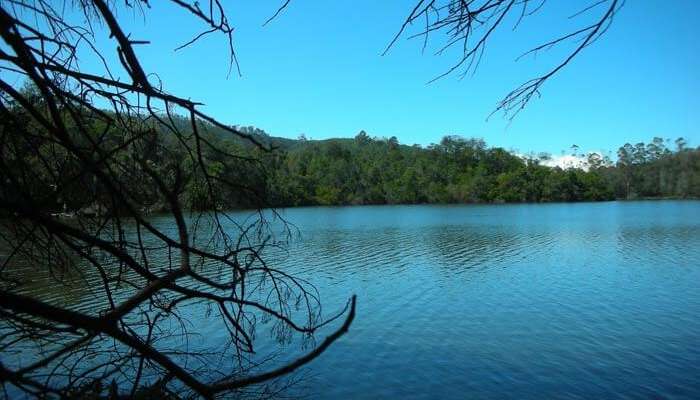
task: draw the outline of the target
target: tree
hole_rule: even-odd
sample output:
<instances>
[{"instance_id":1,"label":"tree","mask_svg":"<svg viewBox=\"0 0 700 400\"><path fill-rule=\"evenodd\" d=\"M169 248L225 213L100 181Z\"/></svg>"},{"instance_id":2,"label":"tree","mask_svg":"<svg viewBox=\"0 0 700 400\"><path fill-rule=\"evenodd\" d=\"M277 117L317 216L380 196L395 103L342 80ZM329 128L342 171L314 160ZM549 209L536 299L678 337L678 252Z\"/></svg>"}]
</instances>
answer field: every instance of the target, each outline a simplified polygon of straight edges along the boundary
<instances>
[{"instance_id":1,"label":"tree","mask_svg":"<svg viewBox=\"0 0 700 400\"><path fill-rule=\"evenodd\" d=\"M355 137L355 142L359 145L365 145L371 142L371 139L368 135L364 130L361 130Z\"/></svg>"},{"instance_id":2,"label":"tree","mask_svg":"<svg viewBox=\"0 0 700 400\"><path fill-rule=\"evenodd\" d=\"M272 158L266 133L254 127L238 128L227 126L199 110L197 102L171 94L152 82L137 55L135 47L147 43L126 33L117 15L149 11L145 1L119 3L102 0L83 0L62 5L46 0L20 1L0 4L0 67L4 70L0 80L0 208L3 217L2 240L6 253L0 271L0 312L2 323L0 377L5 393L37 396L94 398L107 396L188 397L195 395L204 398L254 388L293 371L314 359L347 331L355 315L355 297L350 298L345 309L324 321L314 287L267 264L264 249L280 244L264 211L243 226L219 209L231 196L259 209L268 206L266 162ZM268 371L250 371L256 321L270 320L281 341L296 333L307 337L335 318L342 318L336 329L304 356ZM64 287L70 279L82 280L95 287L95 307L84 310L25 289L33 276L49 276L53 286ZM183 10L205 27L186 47L205 34L221 33L230 45L231 67L236 67L231 28L219 0L211 0L205 9L196 3L173 0L170 6ZM205 349L181 344L194 333L187 323L187 310L200 309L208 324L216 324L228 335L229 349L214 357ZM69 20L73 12L93 25L104 25L120 63L97 72L81 70L77 56L105 59L97 44L103 31L85 28ZM171 223L164 227L147 218L148 209L159 204L168 212ZM12 86L18 77L30 84L23 91ZM222 145L214 131L238 141ZM225 363L212 362L223 355ZM63 7L76 7L66 14ZM282 221L283 232L290 228Z\"/></svg>"},{"instance_id":3,"label":"tree","mask_svg":"<svg viewBox=\"0 0 700 400\"><path fill-rule=\"evenodd\" d=\"M55 2L47 0L15 0L0 4L0 64L4 74L0 79L0 211L9 218L2 237L9 250L0 274L0 313L7 330L0 339L3 351L20 352L32 345L50 351L28 364L1 360L0 375L3 384L36 396L89 397L133 395L198 396L207 398L270 381L310 362L347 331L355 315L355 296L350 298L345 309L323 322L318 298L310 285L265 263L264 249L277 243L271 238L272 227L262 211L253 224L240 225L220 210L234 198L236 205L263 208L270 204L269 178L282 176L271 169L290 161L272 152L271 138L258 127L229 127L201 111L198 102L167 92L141 64L136 49L149 43L124 31L121 16L136 12L148 17L149 5L146 0L115 2L92 0ZM457 63L445 73L475 68L493 32L512 16L518 22L540 9L540 2L507 0L462 1L452 0L420 1L412 10L390 47L414 20L427 20L423 35L440 31L448 34L443 47L459 46L463 51ZM425 193L419 193L419 170L408 173L369 165L367 198L380 200L380 187L400 177L410 188L409 192L395 191L400 199L449 201L445 183L473 176L473 197L485 200L496 183L520 182L519 160L501 149L485 151L477 142L470 155L461 151L465 167L476 169L470 176L453 164L443 176L438 167L424 172ZM292 332L310 336L333 319L343 317L343 322L308 354L279 368L252 374L245 359L252 351L256 317L272 319L282 340ZM622 2L606 0L585 4L580 13L603 8L595 22L530 50L530 55L569 40L577 41L574 50L552 69L512 90L495 109L513 117L538 93L544 83L605 32ZM76 310L22 290L28 277L13 275L9 272L22 262L32 264L38 273L47 272L58 286L67 273L98 282L100 306L90 310ZM183 308L198 303L218 312L214 319L229 336L232 362L223 366L208 364L203 350L166 347L167 342L191 334L185 327ZM204 36L220 34L228 45L231 69L238 69L232 28L221 1L170 0L166 3L202 24L202 32L178 48L192 46ZM312 186L314 175L286 176L287 197L302 190L324 200L347 201L337 179ZM106 65L101 40L108 39L120 64L87 71L78 60L87 57ZM150 209L166 210L175 228L157 226L146 217ZM391 138L391 163L394 168L407 163L397 139ZM332 156L344 159L332 171L353 174L341 145ZM299 166L299 170L319 170L321 156ZM16 77L31 84L25 92L15 88ZM290 2L286 0L271 18L277 16ZM304 313L296 313L291 303L299 303ZM81 360L93 358L100 369ZM222 143L221 136L235 139Z\"/></svg>"},{"instance_id":4,"label":"tree","mask_svg":"<svg viewBox=\"0 0 700 400\"><path fill-rule=\"evenodd\" d=\"M443 40L439 42L436 53L441 54L456 47L457 61L443 73L434 78L430 82L457 72L461 78L474 72L478 67L491 38L500 30L515 31L525 19L535 14L547 5L547 1L523 0L481 0L474 1L452 0L419 0L385 50L384 55L394 46L397 40L415 25L422 27L419 31L410 36L424 39L423 50L425 50L429 36L439 33L443 34ZM599 10L599 15L592 22L532 48L519 56L518 59L539 53L565 43L574 43L573 49L545 73L525 82L508 93L498 103L494 112L501 112L510 119L514 118L533 98L538 97L544 84L565 67L578 55L602 36L607 30L624 2L620 0L602 0L576 4L577 9L561 17L566 20Z\"/></svg>"},{"instance_id":5,"label":"tree","mask_svg":"<svg viewBox=\"0 0 700 400\"><path fill-rule=\"evenodd\" d=\"M579 146L575 144L574 143L571 147L572 152L572 156L577 157L578 155Z\"/></svg>"},{"instance_id":6,"label":"tree","mask_svg":"<svg viewBox=\"0 0 700 400\"><path fill-rule=\"evenodd\" d=\"M647 144L647 150L648 158L653 161L660 159L662 156L666 155L668 151L665 146L663 138L659 137L654 137L651 143Z\"/></svg>"},{"instance_id":7,"label":"tree","mask_svg":"<svg viewBox=\"0 0 700 400\"><path fill-rule=\"evenodd\" d=\"M601 168L604 164L604 162L600 154L595 152L589 152L587 156L587 164L590 169L595 170Z\"/></svg>"},{"instance_id":8,"label":"tree","mask_svg":"<svg viewBox=\"0 0 700 400\"><path fill-rule=\"evenodd\" d=\"M618 167L622 171L624 178L624 188L625 198L629 199L631 194L630 190L632 178L632 174L633 154L634 150L631 144L627 143L618 149L618 159L617 163Z\"/></svg>"},{"instance_id":9,"label":"tree","mask_svg":"<svg viewBox=\"0 0 700 400\"><path fill-rule=\"evenodd\" d=\"M686 148L687 144L686 140L682 137L680 137L675 140L675 142L677 151L680 152L684 151Z\"/></svg>"},{"instance_id":10,"label":"tree","mask_svg":"<svg viewBox=\"0 0 700 400\"><path fill-rule=\"evenodd\" d=\"M387 144L390 150L393 150L398 148L399 144L398 140L396 136L392 136L387 140Z\"/></svg>"}]
</instances>

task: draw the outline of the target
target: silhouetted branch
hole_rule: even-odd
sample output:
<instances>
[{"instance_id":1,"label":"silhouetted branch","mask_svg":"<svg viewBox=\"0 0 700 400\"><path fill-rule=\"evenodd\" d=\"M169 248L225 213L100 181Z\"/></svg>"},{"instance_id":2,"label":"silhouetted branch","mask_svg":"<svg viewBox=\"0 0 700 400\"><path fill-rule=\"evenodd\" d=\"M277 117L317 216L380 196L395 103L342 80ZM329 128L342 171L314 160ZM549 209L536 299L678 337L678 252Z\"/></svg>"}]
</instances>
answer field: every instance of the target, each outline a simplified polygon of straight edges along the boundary
<instances>
[{"instance_id":1,"label":"silhouetted branch","mask_svg":"<svg viewBox=\"0 0 700 400\"><path fill-rule=\"evenodd\" d=\"M276 247L265 212L266 158L272 150L255 136L222 123L198 110L201 103L171 94L150 81L134 47L149 44L147 40L131 38L117 16L119 6L148 14L149 4L144 0L120 3L101 0L81 0L68 6L89 23L87 28L72 23L66 10L47 0L9 0L0 4L0 69L11 75L0 76L0 253L5 254L0 271L0 346L4 354L0 377L4 388L38 397L120 396L145 392L158 395L212 398L215 394L267 383L314 359L347 330L355 314L355 299L341 312L323 320L319 296L311 284L271 266L264 253ZM252 376L249 371L260 366L246 355L254 353L256 320L272 320L280 340L286 341L293 332L309 335L346 314L345 323L318 347L299 360ZM186 310L201 306L218 310L220 315L202 318L228 334L229 362L224 365L210 363L213 353L189 345L194 332ZM171 0L171 6L185 10L206 28L179 49L189 46L205 35L219 31L227 36L233 64L237 65L230 26L221 3L211 0L205 8L201 3ZM220 209L231 195L245 200L247 205L257 208L256 219L242 224ZM80 302L66 305L46 292L68 290L74 281L92 298L87 308ZM95 43L101 32L92 26L105 27L121 65L111 70ZM212 131L227 133L256 149L256 154L222 146ZM91 55L102 62L102 71L83 71L78 60ZM147 217L152 206L168 214L170 225L164 226ZM30 291L33 275L46 276L48 287L43 291ZM289 235L289 225L279 218L282 235ZM23 88L15 87L17 80L26 82Z\"/></svg>"},{"instance_id":2,"label":"silhouetted branch","mask_svg":"<svg viewBox=\"0 0 700 400\"><path fill-rule=\"evenodd\" d=\"M382 54L386 54L406 32L412 24L421 18L425 19L424 29L408 38L423 37L425 49L429 34L442 33L446 37L435 54L442 54L447 50L456 46L460 47L458 59L451 67L428 82L431 83L460 70L460 78L476 71L486 47L496 31L504 25L509 18L515 19L513 30L519 27L525 18L539 12L544 6L547 0L485 0L475 1L453 0L420 0L409 14ZM547 73L529 81L510 92L498 103L494 112L502 111L506 117L512 120L529 102L533 96L538 95L540 87L551 77L564 67L586 47L595 41L607 29L623 2L619 0L598 0L587 5L567 18L575 18L605 4L607 8L600 18L592 24L557 37L522 54L518 59L569 41L583 40L563 60Z\"/></svg>"}]
</instances>

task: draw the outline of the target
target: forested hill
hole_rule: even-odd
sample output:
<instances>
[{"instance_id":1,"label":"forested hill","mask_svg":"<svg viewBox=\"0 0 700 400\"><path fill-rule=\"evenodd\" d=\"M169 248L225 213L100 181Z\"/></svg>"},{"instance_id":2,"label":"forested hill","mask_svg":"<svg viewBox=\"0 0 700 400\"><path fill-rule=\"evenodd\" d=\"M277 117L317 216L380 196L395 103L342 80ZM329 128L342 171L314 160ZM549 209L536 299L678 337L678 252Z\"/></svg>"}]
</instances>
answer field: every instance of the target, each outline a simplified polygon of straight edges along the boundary
<instances>
[{"instance_id":1,"label":"forested hill","mask_svg":"<svg viewBox=\"0 0 700 400\"><path fill-rule=\"evenodd\" d=\"M142 209L153 212L166 209L168 204L150 184L143 166L164 175L183 205L190 209L227 209L266 206L450 203L593 201L646 198L700 198L700 148L689 148L681 137L672 143L657 137L649 143L625 144L618 150L615 162L594 153L585 156L586 169L547 167L547 155L524 157L496 147L490 147L481 139L446 136L437 144L423 146L401 144L396 137L384 138L371 137L363 131L353 138L320 140L275 138L254 127L236 127L240 132L275 150L265 151L219 127L202 122L200 128L208 146L198 145L192 137L177 139L165 129L155 127L141 131L138 137L129 137L117 128L107 129L97 123L91 132L75 132L76 147L98 141L104 152L116 154L104 167L111 173L131 177L128 181L137 188L138 198L131 199ZM6 172L15 169L18 176L25 176L27 189L42 202L38 207L48 211L83 212L102 209L108 212L126 212L81 166L73 151L62 148L49 138L38 135L30 141L9 134L7 144L0 150ZM22 201L22 195L10 186L2 186L0 193L10 201ZM187 119L173 116L170 120L176 128L186 132L191 128ZM200 148L203 168L192 161L192 149ZM33 125L32 117L18 112L16 120ZM0 124L0 132L13 132L13 124Z\"/></svg>"},{"instance_id":2,"label":"forested hill","mask_svg":"<svg viewBox=\"0 0 700 400\"><path fill-rule=\"evenodd\" d=\"M433 203L510 202L590 201L624 199L673 197L677 198L700 197L700 149L687 148L684 139L678 139L670 150L662 138L654 138L651 143L626 144L619 149L616 163L593 152L586 157L587 170L544 167L548 156L524 157L515 155L501 148L489 148L483 140L447 136L439 143L425 147L401 145L395 136L389 139L370 137L363 131L353 139L334 139L319 141L300 140L287 145L274 160L268 191L275 205L396 204Z\"/></svg>"}]
</instances>

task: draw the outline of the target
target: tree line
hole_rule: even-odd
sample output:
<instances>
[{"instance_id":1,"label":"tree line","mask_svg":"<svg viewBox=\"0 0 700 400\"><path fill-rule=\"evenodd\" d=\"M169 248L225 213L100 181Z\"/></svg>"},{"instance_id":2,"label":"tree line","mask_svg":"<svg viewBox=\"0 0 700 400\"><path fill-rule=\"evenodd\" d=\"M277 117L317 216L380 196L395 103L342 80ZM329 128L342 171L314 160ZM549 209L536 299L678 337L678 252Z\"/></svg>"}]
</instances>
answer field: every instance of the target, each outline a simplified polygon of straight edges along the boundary
<instances>
[{"instance_id":1,"label":"tree line","mask_svg":"<svg viewBox=\"0 0 700 400\"><path fill-rule=\"evenodd\" d=\"M498 147L488 147L484 140L450 135L429 146L400 144L397 138L372 137L364 131L349 139L308 140L303 134L296 140L272 137L260 129L252 126L235 128L265 144L269 151L204 122L200 122L201 140L208 144L202 151L202 161L206 166L206 173L193 167L184 146L165 131L142 124L143 136L138 146L132 146L120 155L124 164L131 167L122 171L130 185L144 185L136 191L143 209L149 212L166 211L167 203L154 188L144 184L147 180L141 166L146 165L164 176L177 169L182 176L170 178L181 181L180 199L187 208L199 210L255 207L261 203L274 207L324 205L468 203L601 201L620 199L656 198L700 198L700 148L690 148L684 138L678 138L672 147L669 141L655 136L650 143L625 144L618 149L616 162L595 152L582 157L587 168L548 167L549 155L518 155ZM32 174L32 191L45 200L43 207L51 211L94 212L110 202L98 197L104 192L97 183L84 179L58 184L67 188L54 195L56 177L22 170L22 174ZM25 142L14 143L20 153L31 155L36 159L22 161L22 168L49 162L64 172L79 168L77 161L51 143ZM96 121L91 127L94 138L107 148L118 149L128 145L117 130L107 130ZM176 127L187 130L190 120L173 114L171 119ZM31 126L32 120L16 108L18 120ZM27 97L32 97L32 88L26 88ZM22 146L36 151L20 152Z\"/></svg>"},{"instance_id":2,"label":"tree line","mask_svg":"<svg viewBox=\"0 0 700 400\"><path fill-rule=\"evenodd\" d=\"M545 165L549 155L521 156L497 147L488 147L482 139L445 136L440 142L426 147L401 145L396 138L372 138L363 130L353 139L334 139L319 141L301 140L278 154L273 163L269 189L274 204L280 206L360 204L477 203L506 202L559 202L671 197L676 198L700 197L700 149L688 148L684 139L677 139L675 149L668 148L666 140L656 137L650 143L626 144L619 149L616 163L595 152L583 157L588 169L551 167Z\"/></svg>"}]
</instances>

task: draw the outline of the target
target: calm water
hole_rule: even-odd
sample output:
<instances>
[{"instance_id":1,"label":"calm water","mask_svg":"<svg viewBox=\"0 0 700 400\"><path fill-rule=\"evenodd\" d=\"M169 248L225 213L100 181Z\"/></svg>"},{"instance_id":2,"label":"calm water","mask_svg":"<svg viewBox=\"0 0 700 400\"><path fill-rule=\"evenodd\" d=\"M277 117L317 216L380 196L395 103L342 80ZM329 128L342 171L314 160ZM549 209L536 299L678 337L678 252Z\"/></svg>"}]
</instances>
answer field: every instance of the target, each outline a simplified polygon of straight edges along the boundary
<instances>
[{"instance_id":1,"label":"calm water","mask_svg":"<svg viewBox=\"0 0 700 400\"><path fill-rule=\"evenodd\" d=\"M293 240L286 254L269 254L268 259L278 267L311 281L320 292L327 315L340 308L351 294L358 294L358 313L350 332L304 370L302 382L287 393L315 399L374 399L379 398L438 399L650 398L700 399L700 202L643 202L531 205L449 206L396 206L287 209L281 213L298 227L302 235ZM280 350L285 354L268 366L304 352L297 341L281 347L261 325L256 344L261 357ZM220 326L206 322L197 310L191 316L202 334L202 345L221 345L227 336ZM62 289L56 294L89 308L91 299L79 288L72 292ZM156 224L171 224L170 220L154 218Z\"/></svg>"},{"instance_id":2,"label":"calm water","mask_svg":"<svg viewBox=\"0 0 700 400\"><path fill-rule=\"evenodd\" d=\"M700 202L662 202L481 206L396 206L289 209L284 215L299 226L303 237L292 247L284 265L315 282L329 308L356 292L358 296L358 316L349 333L309 367L304 390L311 398L413 398L417 399L512 398L700 398Z\"/></svg>"}]
</instances>

